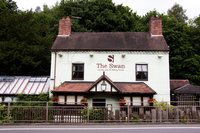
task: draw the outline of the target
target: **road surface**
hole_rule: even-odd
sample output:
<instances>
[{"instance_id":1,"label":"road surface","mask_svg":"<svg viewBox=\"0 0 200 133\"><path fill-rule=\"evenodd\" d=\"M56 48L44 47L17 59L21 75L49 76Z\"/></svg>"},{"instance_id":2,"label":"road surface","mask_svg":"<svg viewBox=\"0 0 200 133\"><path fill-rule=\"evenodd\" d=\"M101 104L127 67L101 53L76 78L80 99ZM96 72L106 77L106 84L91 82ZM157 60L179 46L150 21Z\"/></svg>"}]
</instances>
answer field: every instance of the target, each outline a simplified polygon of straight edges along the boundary
<instances>
[{"instance_id":1,"label":"road surface","mask_svg":"<svg viewBox=\"0 0 200 133\"><path fill-rule=\"evenodd\" d=\"M79 125L75 126L71 125L33 125L21 126L23 125L17 126L0 126L0 133L200 133L200 125L186 125L182 124L184 125Z\"/></svg>"}]
</instances>

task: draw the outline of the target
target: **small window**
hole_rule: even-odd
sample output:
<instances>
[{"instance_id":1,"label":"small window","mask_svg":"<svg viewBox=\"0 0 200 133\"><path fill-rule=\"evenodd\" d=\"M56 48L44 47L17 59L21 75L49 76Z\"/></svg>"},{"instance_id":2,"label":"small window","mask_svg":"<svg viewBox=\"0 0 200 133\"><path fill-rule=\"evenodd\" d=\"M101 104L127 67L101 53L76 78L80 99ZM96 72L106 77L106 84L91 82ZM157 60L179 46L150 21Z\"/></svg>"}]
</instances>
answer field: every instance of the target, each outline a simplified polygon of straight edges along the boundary
<instances>
[{"instance_id":1,"label":"small window","mask_svg":"<svg viewBox=\"0 0 200 133\"><path fill-rule=\"evenodd\" d=\"M148 100L149 102L149 97L143 97L143 106L149 106Z\"/></svg>"},{"instance_id":2,"label":"small window","mask_svg":"<svg viewBox=\"0 0 200 133\"><path fill-rule=\"evenodd\" d=\"M58 103L61 104L65 104L65 96L58 96Z\"/></svg>"},{"instance_id":3,"label":"small window","mask_svg":"<svg viewBox=\"0 0 200 133\"><path fill-rule=\"evenodd\" d=\"M93 99L93 104L92 102L93 106L94 107L105 107L106 103L106 99Z\"/></svg>"},{"instance_id":4,"label":"small window","mask_svg":"<svg viewBox=\"0 0 200 133\"><path fill-rule=\"evenodd\" d=\"M67 96L67 104L75 104L75 96Z\"/></svg>"},{"instance_id":5,"label":"small window","mask_svg":"<svg viewBox=\"0 0 200 133\"><path fill-rule=\"evenodd\" d=\"M148 79L148 65L146 64L136 64L136 80L139 81L147 81Z\"/></svg>"},{"instance_id":6,"label":"small window","mask_svg":"<svg viewBox=\"0 0 200 133\"><path fill-rule=\"evenodd\" d=\"M132 97L132 105L135 106L141 106L142 105L141 101L141 97Z\"/></svg>"},{"instance_id":7,"label":"small window","mask_svg":"<svg viewBox=\"0 0 200 133\"><path fill-rule=\"evenodd\" d=\"M84 64L72 64L72 80L83 80L84 78Z\"/></svg>"}]
</instances>

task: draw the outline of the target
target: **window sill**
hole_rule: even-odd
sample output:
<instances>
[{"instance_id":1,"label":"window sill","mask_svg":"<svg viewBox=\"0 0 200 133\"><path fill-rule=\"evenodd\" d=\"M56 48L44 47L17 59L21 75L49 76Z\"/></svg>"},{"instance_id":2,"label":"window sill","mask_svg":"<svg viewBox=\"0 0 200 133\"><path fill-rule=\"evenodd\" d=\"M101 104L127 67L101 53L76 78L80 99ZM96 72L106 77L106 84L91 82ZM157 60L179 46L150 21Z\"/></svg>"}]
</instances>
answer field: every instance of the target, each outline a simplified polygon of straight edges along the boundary
<instances>
[{"instance_id":1,"label":"window sill","mask_svg":"<svg viewBox=\"0 0 200 133\"><path fill-rule=\"evenodd\" d=\"M148 79L143 79L145 80L141 79L139 80L140 79L136 79L136 81L148 81Z\"/></svg>"}]
</instances>

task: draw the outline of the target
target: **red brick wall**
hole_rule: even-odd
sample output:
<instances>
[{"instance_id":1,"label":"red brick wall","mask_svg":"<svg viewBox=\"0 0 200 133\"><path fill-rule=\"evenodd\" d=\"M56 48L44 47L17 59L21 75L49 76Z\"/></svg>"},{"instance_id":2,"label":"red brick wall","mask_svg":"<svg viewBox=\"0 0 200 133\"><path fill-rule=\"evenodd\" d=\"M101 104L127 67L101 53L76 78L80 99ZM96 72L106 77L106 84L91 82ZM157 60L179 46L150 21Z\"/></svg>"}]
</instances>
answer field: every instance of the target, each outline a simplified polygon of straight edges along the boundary
<instances>
[{"instance_id":1,"label":"red brick wall","mask_svg":"<svg viewBox=\"0 0 200 133\"><path fill-rule=\"evenodd\" d=\"M71 22L70 17L66 17L68 18L63 18L59 20L59 35L65 35L69 36L71 33Z\"/></svg>"},{"instance_id":2,"label":"red brick wall","mask_svg":"<svg viewBox=\"0 0 200 133\"><path fill-rule=\"evenodd\" d=\"M150 20L150 31L151 35L162 35L162 22L161 17L156 17L152 16Z\"/></svg>"}]
</instances>

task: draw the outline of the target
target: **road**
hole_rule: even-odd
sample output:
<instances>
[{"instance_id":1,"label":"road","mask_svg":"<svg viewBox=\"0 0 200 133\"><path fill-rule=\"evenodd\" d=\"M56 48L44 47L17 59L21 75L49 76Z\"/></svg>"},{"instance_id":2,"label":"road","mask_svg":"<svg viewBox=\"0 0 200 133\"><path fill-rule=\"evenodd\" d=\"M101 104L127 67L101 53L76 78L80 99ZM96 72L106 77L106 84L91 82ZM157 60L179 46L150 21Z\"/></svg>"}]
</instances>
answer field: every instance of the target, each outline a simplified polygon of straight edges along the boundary
<instances>
[{"instance_id":1,"label":"road","mask_svg":"<svg viewBox=\"0 0 200 133\"><path fill-rule=\"evenodd\" d=\"M25 126L19 125L21 126L0 126L0 133L200 133L200 125L79 125L75 126L71 125L43 125Z\"/></svg>"}]
</instances>

